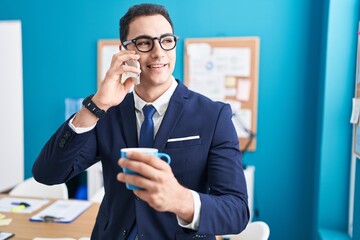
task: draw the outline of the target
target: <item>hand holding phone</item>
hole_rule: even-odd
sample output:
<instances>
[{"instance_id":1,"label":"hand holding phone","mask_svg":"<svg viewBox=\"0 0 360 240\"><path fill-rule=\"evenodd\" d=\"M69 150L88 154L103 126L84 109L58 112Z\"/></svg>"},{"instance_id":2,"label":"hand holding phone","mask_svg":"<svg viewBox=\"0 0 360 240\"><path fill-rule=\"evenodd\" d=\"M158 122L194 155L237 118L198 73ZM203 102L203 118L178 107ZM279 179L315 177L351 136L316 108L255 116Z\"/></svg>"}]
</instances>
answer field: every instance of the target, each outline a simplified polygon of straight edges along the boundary
<instances>
[{"instance_id":1,"label":"hand holding phone","mask_svg":"<svg viewBox=\"0 0 360 240\"><path fill-rule=\"evenodd\" d=\"M140 84L140 75L136 73L132 72L124 72L122 79L122 82L126 80L129 77L131 77L133 80L135 84L135 85ZM140 65L138 61L136 60L132 60L132 59L125 62L125 65L132 66L137 68L140 69Z\"/></svg>"}]
</instances>

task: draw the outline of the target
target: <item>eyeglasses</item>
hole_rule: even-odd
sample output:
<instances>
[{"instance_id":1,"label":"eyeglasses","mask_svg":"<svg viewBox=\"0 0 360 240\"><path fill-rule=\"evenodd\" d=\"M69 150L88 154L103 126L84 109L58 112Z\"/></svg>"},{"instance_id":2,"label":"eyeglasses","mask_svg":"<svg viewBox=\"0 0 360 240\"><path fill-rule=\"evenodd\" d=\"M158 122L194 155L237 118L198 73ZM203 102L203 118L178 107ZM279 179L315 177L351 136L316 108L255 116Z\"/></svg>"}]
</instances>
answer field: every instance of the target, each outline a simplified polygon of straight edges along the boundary
<instances>
[{"instance_id":1,"label":"eyeglasses","mask_svg":"<svg viewBox=\"0 0 360 240\"><path fill-rule=\"evenodd\" d=\"M165 34L159 37L141 36L140 36L130 40L122 42L126 50L128 45L133 42L138 51L143 52L150 52L154 47L154 41L157 39L162 49L166 51L170 51L176 47L176 43L179 38L179 37L172 34Z\"/></svg>"}]
</instances>

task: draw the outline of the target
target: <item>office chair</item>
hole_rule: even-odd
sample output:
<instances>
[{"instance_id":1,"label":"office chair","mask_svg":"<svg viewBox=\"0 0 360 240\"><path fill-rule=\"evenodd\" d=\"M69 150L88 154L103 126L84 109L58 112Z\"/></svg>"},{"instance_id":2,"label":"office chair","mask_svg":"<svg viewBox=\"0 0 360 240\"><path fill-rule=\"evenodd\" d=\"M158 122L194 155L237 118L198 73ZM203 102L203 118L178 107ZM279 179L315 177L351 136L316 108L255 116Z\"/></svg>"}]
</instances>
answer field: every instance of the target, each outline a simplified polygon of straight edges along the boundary
<instances>
[{"instance_id":1,"label":"office chair","mask_svg":"<svg viewBox=\"0 0 360 240\"><path fill-rule=\"evenodd\" d=\"M29 197L50 198L64 199L68 199L68 191L67 187L65 183L50 186L42 184L38 182L33 178L32 177L30 178L25 180L17 185L9 192L9 196Z\"/></svg>"},{"instance_id":2,"label":"office chair","mask_svg":"<svg viewBox=\"0 0 360 240\"><path fill-rule=\"evenodd\" d=\"M254 222L250 222L244 231L239 234L226 236L225 240L226 239L235 240L268 240L268 239L270 235L270 229L269 227L265 222L261 221L256 221Z\"/></svg>"},{"instance_id":3,"label":"office chair","mask_svg":"<svg viewBox=\"0 0 360 240\"><path fill-rule=\"evenodd\" d=\"M102 187L98 189L94 195L90 198L90 201L95 202L101 203L105 193L104 191L104 187L102 185Z\"/></svg>"}]
</instances>

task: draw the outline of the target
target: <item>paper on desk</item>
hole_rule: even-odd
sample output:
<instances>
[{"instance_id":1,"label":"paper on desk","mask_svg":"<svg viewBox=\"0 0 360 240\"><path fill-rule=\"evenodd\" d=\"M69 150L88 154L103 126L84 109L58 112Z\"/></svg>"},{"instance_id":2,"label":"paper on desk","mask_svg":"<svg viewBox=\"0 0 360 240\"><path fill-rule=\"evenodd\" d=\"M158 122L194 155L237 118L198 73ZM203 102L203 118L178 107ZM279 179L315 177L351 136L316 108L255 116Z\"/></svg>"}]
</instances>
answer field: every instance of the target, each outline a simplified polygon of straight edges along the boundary
<instances>
[{"instance_id":1,"label":"paper on desk","mask_svg":"<svg viewBox=\"0 0 360 240\"><path fill-rule=\"evenodd\" d=\"M7 219L5 218L6 216L0 213L0 226L6 226L10 224L12 220L13 219Z\"/></svg>"},{"instance_id":2,"label":"paper on desk","mask_svg":"<svg viewBox=\"0 0 360 240\"><path fill-rule=\"evenodd\" d=\"M71 238L46 238L36 237L38 238L33 238L33 240L75 240L77 239ZM80 238L78 239L80 240L90 240L90 238L84 237Z\"/></svg>"},{"instance_id":3,"label":"paper on desk","mask_svg":"<svg viewBox=\"0 0 360 240\"><path fill-rule=\"evenodd\" d=\"M10 218L6 219L0 219L0 226L5 226L10 225L10 224L12 221L12 219Z\"/></svg>"},{"instance_id":4,"label":"paper on desk","mask_svg":"<svg viewBox=\"0 0 360 240\"><path fill-rule=\"evenodd\" d=\"M0 233L0 240L5 240L10 238L15 235L13 233L1 232Z\"/></svg>"},{"instance_id":5,"label":"paper on desk","mask_svg":"<svg viewBox=\"0 0 360 240\"><path fill-rule=\"evenodd\" d=\"M35 237L37 238L33 238L33 240L75 240L77 239L71 238L49 238Z\"/></svg>"},{"instance_id":6,"label":"paper on desk","mask_svg":"<svg viewBox=\"0 0 360 240\"><path fill-rule=\"evenodd\" d=\"M32 213L32 212L37 210L49 202L49 200L45 199L41 199L21 198L9 197L5 197L0 199L0 212L12 212L12 210L18 206L17 204L24 202L30 205L31 206L16 211L16 213Z\"/></svg>"},{"instance_id":7,"label":"paper on desk","mask_svg":"<svg viewBox=\"0 0 360 240\"><path fill-rule=\"evenodd\" d=\"M49 216L54 218L53 222L66 223L72 222L75 219L80 215L88 208L90 207L92 203L88 201L72 200L58 200L52 204L48 207L30 218L30 221L44 221L44 216Z\"/></svg>"}]
</instances>

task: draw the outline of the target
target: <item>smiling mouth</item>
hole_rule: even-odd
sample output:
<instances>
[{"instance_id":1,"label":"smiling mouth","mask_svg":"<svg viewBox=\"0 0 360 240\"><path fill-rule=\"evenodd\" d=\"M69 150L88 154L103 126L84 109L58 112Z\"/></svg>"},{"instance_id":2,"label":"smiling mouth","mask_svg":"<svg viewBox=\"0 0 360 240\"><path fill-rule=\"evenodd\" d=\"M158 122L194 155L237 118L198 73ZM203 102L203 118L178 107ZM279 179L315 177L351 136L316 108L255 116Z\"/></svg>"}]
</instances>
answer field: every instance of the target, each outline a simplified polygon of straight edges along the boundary
<instances>
[{"instance_id":1,"label":"smiling mouth","mask_svg":"<svg viewBox=\"0 0 360 240\"><path fill-rule=\"evenodd\" d=\"M166 66L168 64L150 64L152 65L147 65L148 68L154 68L154 69L158 68L162 68Z\"/></svg>"}]
</instances>

